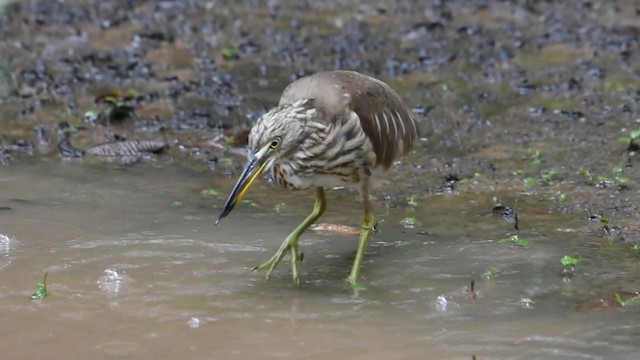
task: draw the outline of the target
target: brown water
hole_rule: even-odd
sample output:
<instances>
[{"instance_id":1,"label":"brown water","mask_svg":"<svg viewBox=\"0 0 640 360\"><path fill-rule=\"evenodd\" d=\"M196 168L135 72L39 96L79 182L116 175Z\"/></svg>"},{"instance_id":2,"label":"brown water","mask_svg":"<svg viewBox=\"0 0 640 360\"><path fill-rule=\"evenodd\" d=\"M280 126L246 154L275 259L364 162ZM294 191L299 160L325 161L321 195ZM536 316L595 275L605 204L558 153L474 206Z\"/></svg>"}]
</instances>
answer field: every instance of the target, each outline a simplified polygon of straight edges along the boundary
<instances>
[{"instance_id":1,"label":"brown water","mask_svg":"<svg viewBox=\"0 0 640 360\"><path fill-rule=\"evenodd\" d=\"M579 305L604 290L637 284L639 268L631 257L625 262L620 245L602 245L601 240L580 231L584 224L549 211L549 203L523 193L519 199L520 213L526 215L520 236L531 240L527 248L498 243L514 225L489 215L495 193L435 195L420 198L415 217L422 225L410 230L399 224L407 210L376 199L375 211L382 222L369 247L361 276L365 289L354 295L345 281L355 250L356 238L307 232L302 239L301 288L292 286L288 264L281 264L269 281L249 269L268 258L311 205L313 192L293 194L261 182L251 195L260 207L241 205L217 227L212 224L224 199L202 197L201 188L230 189L233 181L214 172L150 165L128 168L112 165L52 161L33 166L25 163L0 168L0 205L12 208L0 212L0 348L6 359L153 359L279 359L469 359L474 354L480 359L637 359L640 330L637 311L630 309L579 310ZM329 207L323 221L356 225L361 212L356 196L347 190L329 191ZM559 257L579 251L584 261L569 280L563 278ZM28 299L45 272L52 295L37 302ZM498 274L488 281L481 275L493 264ZM474 301L469 291L470 280L476 280L478 295ZM273 208L281 202L287 204L276 212Z\"/></svg>"}]
</instances>

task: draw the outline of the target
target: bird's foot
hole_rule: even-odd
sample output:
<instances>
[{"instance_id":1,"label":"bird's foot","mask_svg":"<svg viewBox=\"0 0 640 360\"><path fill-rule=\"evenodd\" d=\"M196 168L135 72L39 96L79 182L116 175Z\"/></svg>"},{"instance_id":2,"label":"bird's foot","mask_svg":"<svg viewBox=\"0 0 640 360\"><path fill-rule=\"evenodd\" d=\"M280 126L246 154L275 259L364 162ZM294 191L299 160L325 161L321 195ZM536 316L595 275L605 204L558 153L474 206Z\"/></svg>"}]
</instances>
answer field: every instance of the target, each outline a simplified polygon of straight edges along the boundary
<instances>
[{"instance_id":1,"label":"bird's foot","mask_svg":"<svg viewBox=\"0 0 640 360\"><path fill-rule=\"evenodd\" d=\"M287 253L290 253L291 257L291 262L293 282L299 287L299 278L297 268L297 263L301 262L303 257L303 253L299 252L298 247L297 237L293 238L290 235L282 244L277 252L266 262L253 268L253 271L258 270L258 271L267 270L266 279L268 280L272 272L275 268L282 260Z\"/></svg>"},{"instance_id":2,"label":"bird's foot","mask_svg":"<svg viewBox=\"0 0 640 360\"><path fill-rule=\"evenodd\" d=\"M357 283L357 276L353 276L353 274L346 279L349 283L353 292L357 296L360 290L364 290L366 288L362 285Z\"/></svg>"}]
</instances>

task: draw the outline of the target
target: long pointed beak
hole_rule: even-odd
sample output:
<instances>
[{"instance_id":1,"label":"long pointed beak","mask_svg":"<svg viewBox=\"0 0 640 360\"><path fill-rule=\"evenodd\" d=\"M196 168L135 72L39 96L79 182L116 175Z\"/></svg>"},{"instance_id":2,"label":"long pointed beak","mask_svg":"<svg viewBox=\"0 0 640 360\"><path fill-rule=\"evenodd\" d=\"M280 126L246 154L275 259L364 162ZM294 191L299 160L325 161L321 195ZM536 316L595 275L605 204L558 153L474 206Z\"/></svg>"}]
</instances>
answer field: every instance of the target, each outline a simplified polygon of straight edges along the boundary
<instances>
[{"instance_id":1,"label":"long pointed beak","mask_svg":"<svg viewBox=\"0 0 640 360\"><path fill-rule=\"evenodd\" d=\"M241 200L251 187L257 178L259 178L265 170L266 166L269 162L270 158L267 154L268 146L258 151L255 155L254 155L249 158L241 175L228 198L227 199L223 211L215 223L217 225L221 219L225 217L230 213L237 203Z\"/></svg>"}]
</instances>

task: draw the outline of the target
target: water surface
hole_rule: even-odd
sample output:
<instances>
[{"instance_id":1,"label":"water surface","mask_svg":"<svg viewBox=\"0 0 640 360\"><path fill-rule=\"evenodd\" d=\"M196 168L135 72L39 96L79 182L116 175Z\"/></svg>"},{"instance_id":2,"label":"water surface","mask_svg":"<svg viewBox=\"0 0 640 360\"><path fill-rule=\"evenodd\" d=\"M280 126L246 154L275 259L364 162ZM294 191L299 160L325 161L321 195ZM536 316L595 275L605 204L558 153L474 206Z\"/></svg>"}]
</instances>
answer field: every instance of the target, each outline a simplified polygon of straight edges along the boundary
<instances>
[{"instance_id":1,"label":"water surface","mask_svg":"<svg viewBox=\"0 0 640 360\"><path fill-rule=\"evenodd\" d=\"M355 295L344 282L354 255L357 238L308 232L302 238L301 287L292 286L288 263L283 263L269 280L249 269L267 259L312 204L313 191L292 194L263 182L251 193L259 208L242 204L216 228L213 224L224 199L199 194L204 188L229 189L234 181L215 172L190 170L172 166L143 165L136 167L51 161L36 167L25 164L0 168L0 205L10 208L0 211L0 317L4 325L0 331L0 349L14 358L173 358L218 359L246 358L443 359L522 359L633 359L637 355L638 313L632 309L581 310L579 305L612 289L628 286L638 278L637 261L619 261L621 250L612 245L604 250L598 238L580 232L583 223L548 212L548 203L523 195L519 208L529 246L524 247L496 242L512 231L513 224L489 215L495 193L435 195L420 199L415 215L421 225L410 230L399 224L408 211L403 207L391 207L383 200L374 200L380 230L373 238L362 269L362 284L367 288ZM340 190L329 192L329 207L323 221L357 226L361 205L353 192ZM563 278L559 255L579 251L584 261L569 280ZM45 272L52 295L37 302L28 299ZM482 276L490 265L498 272L491 280ZM474 300L469 290L471 279L476 281L478 294Z\"/></svg>"}]
</instances>

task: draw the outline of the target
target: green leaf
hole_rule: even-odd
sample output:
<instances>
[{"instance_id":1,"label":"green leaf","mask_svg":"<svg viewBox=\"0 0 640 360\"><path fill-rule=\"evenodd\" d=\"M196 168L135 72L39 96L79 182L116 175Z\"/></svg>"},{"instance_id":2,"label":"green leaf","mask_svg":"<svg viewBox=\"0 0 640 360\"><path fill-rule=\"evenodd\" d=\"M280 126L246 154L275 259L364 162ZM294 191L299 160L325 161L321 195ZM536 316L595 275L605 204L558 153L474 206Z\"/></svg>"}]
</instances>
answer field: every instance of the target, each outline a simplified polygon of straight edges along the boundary
<instances>
[{"instance_id":1,"label":"green leaf","mask_svg":"<svg viewBox=\"0 0 640 360\"><path fill-rule=\"evenodd\" d=\"M626 307L633 307L635 308L640 307L640 296L636 296L636 297L626 300L623 305Z\"/></svg>"},{"instance_id":2,"label":"green leaf","mask_svg":"<svg viewBox=\"0 0 640 360\"><path fill-rule=\"evenodd\" d=\"M617 302L621 305L624 306L624 300L623 300L621 295L620 294L616 292L615 294L614 292L614 297L616 301Z\"/></svg>"},{"instance_id":3,"label":"green leaf","mask_svg":"<svg viewBox=\"0 0 640 360\"><path fill-rule=\"evenodd\" d=\"M531 149L530 151L529 149L531 163L534 165L538 165L541 164L541 155L539 150Z\"/></svg>"},{"instance_id":4,"label":"green leaf","mask_svg":"<svg viewBox=\"0 0 640 360\"><path fill-rule=\"evenodd\" d=\"M635 244L633 247L634 250L639 254L640 254L640 244Z\"/></svg>"},{"instance_id":5,"label":"green leaf","mask_svg":"<svg viewBox=\"0 0 640 360\"><path fill-rule=\"evenodd\" d=\"M632 140L639 139L640 139L640 130L635 130L630 133L630 137Z\"/></svg>"},{"instance_id":6,"label":"green leaf","mask_svg":"<svg viewBox=\"0 0 640 360\"><path fill-rule=\"evenodd\" d=\"M623 186L628 184L630 178L626 177L618 176L620 177L616 177L618 184Z\"/></svg>"},{"instance_id":7,"label":"green leaf","mask_svg":"<svg viewBox=\"0 0 640 360\"><path fill-rule=\"evenodd\" d=\"M414 227L417 223L417 219L414 217L406 217L400 222L406 227Z\"/></svg>"},{"instance_id":8,"label":"green leaf","mask_svg":"<svg viewBox=\"0 0 640 360\"><path fill-rule=\"evenodd\" d=\"M415 195L413 195L405 197L405 201L406 200L408 205L412 207L416 207L419 205L418 203Z\"/></svg>"},{"instance_id":9,"label":"green leaf","mask_svg":"<svg viewBox=\"0 0 640 360\"><path fill-rule=\"evenodd\" d=\"M490 279L495 277L496 275L496 271L497 271L496 267L497 266L492 265L488 266L484 274L483 274L486 279Z\"/></svg>"},{"instance_id":10,"label":"green leaf","mask_svg":"<svg viewBox=\"0 0 640 360\"><path fill-rule=\"evenodd\" d=\"M46 272L42 283L38 282L36 285L36 291L29 297L33 300L41 299L50 295L51 294L46 285L48 274L48 272Z\"/></svg>"},{"instance_id":11,"label":"green leaf","mask_svg":"<svg viewBox=\"0 0 640 360\"><path fill-rule=\"evenodd\" d=\"M90 110L85 112L84 117L87 121L93 122L97 120L99 115L99 112L95 110Z\"/></svg>"},{"instance_id":12,"label":"green leaf","mask_svg":"<svg viewBox=\"0 0 640 360\"><path fill-rule=\"evenodd\" d=\"M576 253L572 256L566 255L561 258L561 262L563 266L568 267L572 267L578 265L581 261L580 255Z\"/></svg>"},{"instance_id":13,"label":"green leaf","mask_svg":"<svg viewBox=\"0 0 640 360\"><path fill-rule=\"evenodd\" d=\"M556 173L554 170L550 170L544 172L541 177L543 181L543 182L547 183L547 184L552 182L555 179Z\"/></svg>"}]
</instances>

